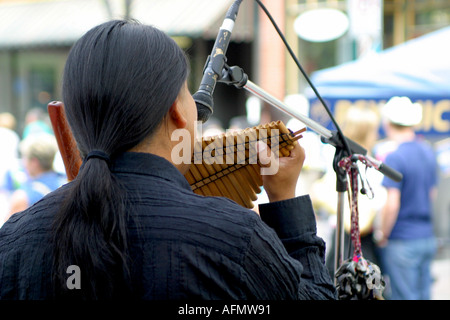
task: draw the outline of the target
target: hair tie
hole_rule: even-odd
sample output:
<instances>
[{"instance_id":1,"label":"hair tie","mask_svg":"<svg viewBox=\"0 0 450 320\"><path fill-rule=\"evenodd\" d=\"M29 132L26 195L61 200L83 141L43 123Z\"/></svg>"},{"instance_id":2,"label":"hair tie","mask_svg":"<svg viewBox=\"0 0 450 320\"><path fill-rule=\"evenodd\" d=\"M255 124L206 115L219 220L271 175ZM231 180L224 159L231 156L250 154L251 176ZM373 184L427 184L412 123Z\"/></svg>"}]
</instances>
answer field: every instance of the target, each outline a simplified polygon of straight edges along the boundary
<instances>
[{"instance_id":1,"label":"hair tie","mask_svg":"<svg viewBox=\"0 0 450 320\"><path fill-rule=\"evenodd\" d=\"M109 166L110 162L110 157L105 152L98 150L94 150L90 152L89 152L85 158L84 161L85 162L92 158L97 158L106 161Z\"/></svg>"}]
</instances>

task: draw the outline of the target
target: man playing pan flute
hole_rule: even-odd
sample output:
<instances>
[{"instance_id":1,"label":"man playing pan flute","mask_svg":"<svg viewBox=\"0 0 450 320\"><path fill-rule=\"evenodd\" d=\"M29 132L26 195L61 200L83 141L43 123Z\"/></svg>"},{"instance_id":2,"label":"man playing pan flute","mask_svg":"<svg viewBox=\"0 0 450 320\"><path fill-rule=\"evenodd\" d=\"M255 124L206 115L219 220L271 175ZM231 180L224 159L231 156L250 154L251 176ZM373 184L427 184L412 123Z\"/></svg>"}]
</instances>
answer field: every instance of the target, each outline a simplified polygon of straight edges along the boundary
<instances>
[{"instance_id":1,"label":"man playing pan flute","mask_svg":"<svg viewBox=\"0 0 450 320\"><path fill-rule=\"evenodd\" d=\"M156 28L126 21L110 21L91 29L71 49L64 71L63 96L67 118L83 162L75 179L50 194L27 210L16 214L6 222L0 230L0 298L5 299L231 299L335 299L335 288L324 264L325 244L316 234L315 219L309 196L294 197L295 186L305 157L304 150L296 143L289 157L279 158L279 169L276 175L263 176L263 182L271 203L259 206L261 216L224 197L211 197L195 194L183 174L190 168L188 164L173 164L170 151L178 141L172 141L171 134L178 129L193 131L197 113L196 106L187 88L188 63L184 54L174 41ZM260 145L260 154L269 150Z\"/></svg>"}]
</instances>

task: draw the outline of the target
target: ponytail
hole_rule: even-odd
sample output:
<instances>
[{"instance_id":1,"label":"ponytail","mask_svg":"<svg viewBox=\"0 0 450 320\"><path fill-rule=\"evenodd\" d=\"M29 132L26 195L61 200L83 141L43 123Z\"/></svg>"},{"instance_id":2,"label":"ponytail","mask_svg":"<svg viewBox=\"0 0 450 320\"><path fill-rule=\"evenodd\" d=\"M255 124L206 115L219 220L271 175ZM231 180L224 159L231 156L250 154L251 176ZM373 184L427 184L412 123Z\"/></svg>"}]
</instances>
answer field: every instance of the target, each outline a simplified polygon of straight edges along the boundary
<instances>
[{"instance_id":1,"label":"ponytail","mask_svg":"<svg viewBox=\"0 0 450 320\"><path fill-rule=\"evenodd\" d=\"M54 272L57 296L66 295L79 296L85 299L113 298L119 294L115 289L120 287L124 291L129 277L127 250L127 236L126 231L127 219L122 189L110 170L106 161L99 158L86 159L77 177L72 183L71 187L66 196L66 200L61 206L55 225L54 243L61 249L66 248L66 250L56 250ZM79 266L81 274L81 290L73 290L67 291L67 268L71 265Z\"/></svg>"},{"instance_id":2,"label":"ponytail","mask_svg":"<svg viewBox=\"0 0 450 320\"><path fill-rule=\"evenodd\" d=\"M158 29L133 22L117 20L105 23L90 30L73 46L69 54L64 71L63 96L67 118L81 155L84 159L77 177L68 184L65 199L55 217L53 228L54 244L53 267L53 286L55 298L74 297L85 299L105 299L129 297L132 289L127 227L132 216L125 189L111 170L111 164L117 156L135 146L155 131L174 101L187 77L187 59L175 42ZM67 286L67 268L76 265L81 273L81 290L70 290Z\"/></svg>"}]
</instances>

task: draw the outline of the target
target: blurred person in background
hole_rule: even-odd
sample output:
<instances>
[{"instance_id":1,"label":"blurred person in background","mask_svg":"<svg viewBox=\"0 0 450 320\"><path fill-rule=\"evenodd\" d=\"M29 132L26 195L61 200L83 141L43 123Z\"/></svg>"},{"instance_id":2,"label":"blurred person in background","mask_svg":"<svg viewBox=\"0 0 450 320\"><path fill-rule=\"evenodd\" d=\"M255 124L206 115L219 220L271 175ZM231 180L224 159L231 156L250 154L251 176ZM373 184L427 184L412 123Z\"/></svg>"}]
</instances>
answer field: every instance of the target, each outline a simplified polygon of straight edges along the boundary
<instances>
[{"instance_id":1,"label":"blurred person in background","mask_svg":"<svg viewBox=\"0 0 450 320\"><path fill-rule=\"evenodd\" d=\"M5 112L0 114L0 148L2 155L0 158L0 172L3 173L5 169L7 169L11 162L16 162L18 158L18 147L20 140L19 135L15 132L16 124L16 119L11 113Z\"/></svg>"},{"instance_id":2,"label":"blurred person in background","mask_svg":"<svg viewBox=\"0 0 450 320\"><path fill-rule=\"evenodd\" d=\"M55 155L58 149L57 143L54 136L45 133L31 135L20 143L20 150L22 157L23 165L25 170L28 175L28 179L12 194L10 204L10 211L7 220L11 214L24 210L40 200L43 196L56 189L66 182L66 177L54 171L53 166Z\"/></svg>"},{"instance_id":3,"label":"blurred person in background","mask_svg":"<svg viewBox=\"0 0 450 320\"><path fill-rule=\"evenodd\" d=\"M4 113L0 113L0 121L1 143L8 143L1 146L5 146L6 147L1 149L8 155L12 155L13 157L17 158L17 154L18 150L17 147L20 139L18 135L15 131L16 127L16 119L11 113L7 112L2 112Z\"/></svg>"},{"instance_id":4,"label":"blurred person in background","mask_svg":"<svg viewBox=\"0 0 450 320\"><path fill-rule=\"evenodd\" d=\"M430 298L432 280L431 275L431 264L437 249L432 220L432 204L435 197L438 171L436 157L431 145L417 138L413 127L422 121L422 106L417 103L412 103L408 97L392 97L382 109L384 124L387 137L396 144L396 149L386 156L385 163L402 174L403 178L400 182L396 182L385 176L382 183L387 190L387 201L381 213L380 229L375 233L381 254L382 269L389 277L393 300L426 300Z\"/></svg>"},{"instance_id":5,"label":"blurred person in background","mask_svg":"<svg viewBox=\"0 0 450 320\"><path fill-rule=\"evenodd\" d=\"M14 131L16 127L16 118L10 113L4 112L0 114L0 148L1 152L0 163L0 226L1 226L9 211L9 199L12 191L13 191L15 184L12 178L12 172L17 172L20 166L20 162L18 156L18 147L20 140L19 135Z\"/></svg>"},{"instance_id":6,"label":"blurred person in background","mask_svg":"<svg viewBox=\"0 0 450 320\"><path fill-rule=\"evenodd\" d=\"M25 120L25 127L22 136L22 140L33 134L44 133L52 134L53 132L49 123L48 116L46 112L42 109L37 107L31 109L26 113Z\"/></svg>"}]
</instances>

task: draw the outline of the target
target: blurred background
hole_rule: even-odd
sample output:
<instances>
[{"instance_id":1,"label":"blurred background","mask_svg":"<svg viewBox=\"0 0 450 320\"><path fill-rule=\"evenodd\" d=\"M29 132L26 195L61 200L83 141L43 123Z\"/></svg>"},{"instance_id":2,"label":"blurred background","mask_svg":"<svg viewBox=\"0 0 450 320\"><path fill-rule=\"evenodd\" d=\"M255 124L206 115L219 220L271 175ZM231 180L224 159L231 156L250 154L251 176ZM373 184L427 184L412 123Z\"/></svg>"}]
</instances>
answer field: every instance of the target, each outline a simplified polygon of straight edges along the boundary
<instances>
[{"instance_id":1,"label":"blurred background","mask_svg":"<svg viewBox=\"0 0 450 320\"><path fill-rule=\"evenodd\" d=\"M266 6L283 32L296 55L339 123L350 106L372 110L379 114L379 107L394 95L404 95L423 105L423 120L416 130L420 136L432 143L438 156L440 175L438 198L435 205L435 227L441 246L440 256L449 257L450 225L450 0L263 0ZM234 1L228 0L0 0L0 112L12 115L15 121L5 124L22 139L28 121L26 116L40 110L45 114L48 102L61 99L61 79L65 61L72 44L91 27L114 18L130 18L159 27L173 37L188 54L191 62L190 89L195 93L200 82L205 61L211 50L225 13ZM291 58L269 20L254 0L244 0L241 5L227 54L228 64L242 67L252 81L279 99L288 102L316 121L332 129L330 120ZM215 105L212 124L221 129L250 126L280 119L287 123L290 119L278 110L250 96L244 91L219 83L214 94ZM383 140L383 132L380 125L379 134Z\"/></svg>"}]
</instances>

